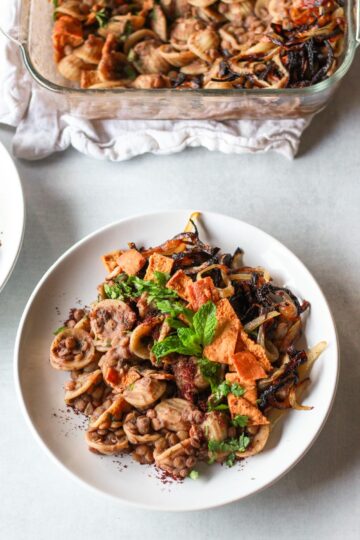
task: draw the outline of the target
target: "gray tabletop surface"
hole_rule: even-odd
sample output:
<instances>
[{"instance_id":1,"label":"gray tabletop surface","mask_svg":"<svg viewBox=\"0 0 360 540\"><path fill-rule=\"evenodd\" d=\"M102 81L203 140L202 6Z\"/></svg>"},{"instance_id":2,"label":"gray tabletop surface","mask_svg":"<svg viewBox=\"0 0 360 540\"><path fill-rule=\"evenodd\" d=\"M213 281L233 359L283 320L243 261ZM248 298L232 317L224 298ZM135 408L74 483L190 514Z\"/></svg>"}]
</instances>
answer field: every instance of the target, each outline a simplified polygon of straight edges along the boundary
<instances>
[{"instance_id":1,"label":"gray tabletop surface","mask_svg":"<svg viewBox=\"0 0 360 540\"><path fill-rule=\"evenodd\" d=\"M167 157L144 156L121 164L92 161L73 151L51 157L41 162L17 162L26 198L27 216L24 244L15 270L0 298L0 538L7 540L78 539L119 538L128 540L169 538L178 539L232 538L271 539L360 539L360 319L360 226L359 217L360 195L360 61L359 57L328 109L317 116L304 135L298 158L291 162L275 154L252 156L227 156L198 149ZM134 213L179 208L194 207L226 213L258 226L278 238L299 256L322 286L335 317L340 339L342 363L337 397L327 424L314 446L296 467L274 486L241 502L210 511L173 514L131 509L97 495L72 480L52 463L33 439L16 402L12 372L14 339L22 310L37 281L62 252L85 235L110 222ZM0 126L0 139L10 150L13 132L8 128Z\"/></svg>"}]
</instances>

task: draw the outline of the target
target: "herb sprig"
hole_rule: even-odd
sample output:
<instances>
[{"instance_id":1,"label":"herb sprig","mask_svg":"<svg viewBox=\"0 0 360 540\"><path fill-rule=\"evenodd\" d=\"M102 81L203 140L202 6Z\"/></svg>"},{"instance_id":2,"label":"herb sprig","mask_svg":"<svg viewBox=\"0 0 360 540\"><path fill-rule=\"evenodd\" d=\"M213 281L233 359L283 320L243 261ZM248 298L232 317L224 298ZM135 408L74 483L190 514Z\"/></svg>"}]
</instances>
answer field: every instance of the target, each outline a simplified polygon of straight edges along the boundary
<instances>
[{"instance_id":1,"label":"herb sprig","mask_svg":"<svg viewBox=\"0 0 360 540\"><path fill-rule=\"evenodd\" d=\"M155 280L151 281L144 280L136 276L129 276L125 274L121 274L114 279L114 285L104 284L104 291L107 297L111 299L119 299L123 301L140 297L143 293L147 293L149 303L153 302L157 303L162 301L171 299L175 300L179 298L176 292L166 287L166 284L169 278L169 275L161 272L155 272Z\"/></svg>"},{"instance_id":2,"label":"herb sprig","mask_svg":"<svg viewBox=\"0 0 360 540\"><path fill-rule=\"evenodd\" d=\"M171 310L169 304L165 305L160 303L160 308L165 309L169 309L171 314L175 316L180 314L185 316L188 326L173 317L169 322L176 330L176 334L169 336L160 342L155 342L152 351L157 360L172 353L176 353L191 356L201 357L202 353L203 347L211 343L214 337L217 322L216 315L216 307L214 303L210 301L200 307L200 308L195 314L190 312L187 308L180 308L180 303Z\"/></svg>"},{"instance_id":3,"label":"herb sprig","mask_svg":"<svg viewBox=\"0 0 360 540\"><path fill-rule=\"evenodd\" d=\"M102 8L102 9L96 12L95 13L95 17L100 27L101 28L102 28L108 24L109 19L106 8Z\"/></svg>"},{"instance_id":4,"label":"herb sprig","mask_svg":"<svg viewBox=\"0 0 360 540\"><path fill-rule=\"evenodd\" d=\"M250 438L243 433L237 438L230 438L223 441L219 441L213 440L208 441L208 448L211 453L227 453L244 452L250 443Z\"/></svg>"},{"instance_id":5,"label":"herb sprig","mask_svg":"<svg viewBox=\"0 0 360 540\"><path fill-rule=\"evenodd\" d=\"M221 401L231 393L236 397L240 397L244 395L245 390L238 382L230 383L226 380L225 380L218 385L218 386L214 388L212 386L212 394L208 402L208 411L217 410L228 410L228 405L221 403Z\"/></svg>"}]
</instances>

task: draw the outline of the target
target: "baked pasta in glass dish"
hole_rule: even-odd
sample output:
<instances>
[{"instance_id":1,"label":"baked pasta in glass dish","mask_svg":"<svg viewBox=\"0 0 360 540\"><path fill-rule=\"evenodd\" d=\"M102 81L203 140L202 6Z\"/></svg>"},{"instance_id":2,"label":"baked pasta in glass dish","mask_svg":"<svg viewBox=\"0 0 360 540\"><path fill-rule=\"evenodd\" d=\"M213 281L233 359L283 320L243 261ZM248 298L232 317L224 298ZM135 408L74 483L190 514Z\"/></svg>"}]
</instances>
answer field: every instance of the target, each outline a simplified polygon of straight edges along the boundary
<instances>
[{"instance_id":1,"label":"baked pasta in glass dish","mask_svg":"<svg viewBox=\"0 0 360 540\"><path fill-rule=\"evenodd\" d=\"M234 89L303 88L325 80L335 72L343 53L346 22L342 0L200 0L54 0L53 46L58 70L64 78L77 83L85 89L135 88L139 89L164 88L193 89Z\"/></svg>"}]
</instances>

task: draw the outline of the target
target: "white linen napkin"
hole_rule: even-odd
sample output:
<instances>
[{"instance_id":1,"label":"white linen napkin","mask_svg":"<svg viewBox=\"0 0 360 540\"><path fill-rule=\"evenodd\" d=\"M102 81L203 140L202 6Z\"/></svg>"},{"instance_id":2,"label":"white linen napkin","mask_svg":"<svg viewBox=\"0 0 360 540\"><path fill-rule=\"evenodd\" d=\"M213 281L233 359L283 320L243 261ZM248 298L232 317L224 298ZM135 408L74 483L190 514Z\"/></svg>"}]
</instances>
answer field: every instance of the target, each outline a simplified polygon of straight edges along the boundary
<instances>
[{"instance_id":1,"label":"white linen napkin","mask_svg":"<svg viewBox=\"0 0 360 540\"><path fill-rule=\"evenodd\" d=\"M55 152L62 151L72 146L79 151L94 158L121 161L149 152L158 155L169 154L182 151L187 147L203 147L229 154L233 153L237 154L267 152L272 150L292 159L297 152L301 135L312 119L256 120L207 121L201 120L155 120L151 121L137 120L115 120L111 119L90 121L69 114L61 97L41 89L27 72L23 64L20 53L16 45L0 35L0 122L16 127L13 143L13 152L16 157L32 160L41 159ZM11 29L17 15L17 3L12 0L4 0L0 24L5 30Z\"/></svg>"}]
</instances>

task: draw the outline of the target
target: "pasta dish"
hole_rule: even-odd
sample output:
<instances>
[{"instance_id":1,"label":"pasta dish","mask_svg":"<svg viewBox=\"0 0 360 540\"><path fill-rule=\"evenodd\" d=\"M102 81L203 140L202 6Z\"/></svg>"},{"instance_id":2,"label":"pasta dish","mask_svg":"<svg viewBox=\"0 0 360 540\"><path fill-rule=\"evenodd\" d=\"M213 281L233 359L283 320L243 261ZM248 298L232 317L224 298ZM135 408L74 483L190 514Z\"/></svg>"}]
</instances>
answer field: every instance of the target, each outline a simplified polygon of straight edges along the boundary
<instances>
[{"instance_id":1,"label":"pasta dish","mask_svg":"<svg viewBox=\"0 0 360 540\"><path fill-rule=\"evenodd\" d=\"M98 89L120 88L237 89L296 88L310 86L327 78L336 70L343 52L346 23L342 0L82 0L54 0L53 46L58 70L63 77L78 84L83 88Z\"/></svg>"},{"instance_id":2,"label":"pasta dish","mask_svg":"<svg viewBox=\"0 0 360 540\"><path fill-rule=\"evenodd\" d=\"M194 213L184 231L159 246L149 248L130 243L128 249L116 250L101 257L108 273L98 288L98 299L88 308L71 309L68 319L56 332L50 350L50 362L54 369L69 372L70 379L65 386L65 403L89 419L85 439L91 451L105 455L128 453L140 464L152 464L174 478L197 477L196 465L200 462L223 463L230 467L238 460L258 454L266 446L272 426L279 415L289 409L307 410L312 408L300 404L303 393L308 385L311 366L326 345L323 341L308 351L298 348L297 343L302 331L302 316L309 308L309 303L298 299L288 288L274 284L268 271L261 267L249 267L244 264L242 250L238 247L232 255L200 240L196 222L200 215Z\"/></svg>"}]
</instances>

